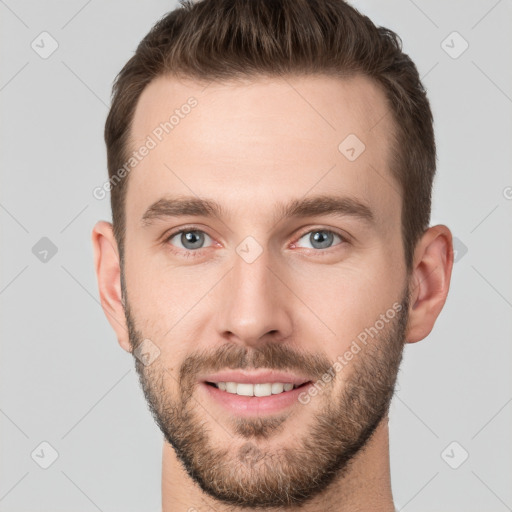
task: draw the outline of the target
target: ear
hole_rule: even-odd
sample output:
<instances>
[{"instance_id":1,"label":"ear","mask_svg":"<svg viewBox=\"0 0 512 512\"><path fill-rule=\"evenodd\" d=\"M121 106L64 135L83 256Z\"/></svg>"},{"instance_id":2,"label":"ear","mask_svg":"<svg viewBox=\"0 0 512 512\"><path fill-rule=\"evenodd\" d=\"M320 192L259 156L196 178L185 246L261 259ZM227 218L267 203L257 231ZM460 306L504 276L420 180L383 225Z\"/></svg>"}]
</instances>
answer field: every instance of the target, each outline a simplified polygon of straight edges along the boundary
<instances>
[{"instance_id":1,"label":"ear","mask_svg":"<svg viewBox=\"0 0 512 512\"><path fill-rule=\"evenodd\" d=\"M129 339L124 310L120 279L121 271L117 244L113 232L113 228L111 223L104 221L98 221L94 227L92 233L92 241L94 253L94 260L101 304L104 312L110 324L116 333L119 343L124 350L131 353L132 349Z\"/></svg>"},{"instance_id":2,"label":"ear","mask_svg":"<svg viewBox=\"0 0 512 512\"><path fill-rule=\"evenodd\" d=\"M449 288L454 257L453 250L452 235L447 226L437 225L426 230L416 247L414 254L412 271L409 291L410 299L409 320L406 333L406 342L414 343L423 339L432 331L435 322L445 303Z\"/></svg>"}]
</instances>

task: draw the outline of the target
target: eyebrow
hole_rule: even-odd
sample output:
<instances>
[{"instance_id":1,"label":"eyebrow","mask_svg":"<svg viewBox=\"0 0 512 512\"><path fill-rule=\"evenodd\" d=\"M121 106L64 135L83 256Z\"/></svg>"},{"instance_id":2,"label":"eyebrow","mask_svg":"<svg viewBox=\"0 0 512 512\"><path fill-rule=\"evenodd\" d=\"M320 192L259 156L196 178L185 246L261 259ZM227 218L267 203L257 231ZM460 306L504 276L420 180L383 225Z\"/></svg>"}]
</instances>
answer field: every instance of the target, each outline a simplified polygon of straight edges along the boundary
<instances>
[{"instance_id":1,"label":"eyebrow","mask_svg":"<svg viewBox=\"0 0 512 512\"><path fill-rule=\"evenodd\" d=\"M286 204L278 203L276 210L276 216L281 220L285 218L298 218L325 215L356 218L370 225L375 223L375 216L371 208L366 204L355 198L326 195L318 195L307 198L295 199ZM216 201L209 199L190 196L179 196L175 197L164 197L151 204L144 213L141 219L141 223L145 227L150 225L156 220L185 216L210 217L226 217L226 210Z\"/></svg>"}]
</instances>

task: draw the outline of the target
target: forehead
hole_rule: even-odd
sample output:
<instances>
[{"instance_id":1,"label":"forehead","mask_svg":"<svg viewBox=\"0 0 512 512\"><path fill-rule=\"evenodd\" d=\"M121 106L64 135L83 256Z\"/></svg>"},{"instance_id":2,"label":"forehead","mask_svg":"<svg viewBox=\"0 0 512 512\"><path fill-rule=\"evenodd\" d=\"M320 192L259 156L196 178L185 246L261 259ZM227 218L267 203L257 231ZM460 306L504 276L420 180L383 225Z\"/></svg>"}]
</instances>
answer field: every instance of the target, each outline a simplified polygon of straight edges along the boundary
<instances>
[{"instance_id":1,"label":"forehead","mask_svg":"<svg viewBox=\"0 0 512 512\"><path fill-rule=\"evenodd\" d=\"M263 212L269 205L303 197L310 192L358 197L373 205L379 219L389 218L398 219L401 206L399 188L389 170L393 122L384 94L375 84L365 77L337 78L317 75L308 77L260 78L251 81L216 83L202 83L168 77L160 77L151 82L143 92L137 105L131 129L130 150L139 154L129 174L127 197L127 224L141 218L146 208L165 195L191 195L215 199L234 212L253 211L261 206Z\"/></svg>"}]
</instances>

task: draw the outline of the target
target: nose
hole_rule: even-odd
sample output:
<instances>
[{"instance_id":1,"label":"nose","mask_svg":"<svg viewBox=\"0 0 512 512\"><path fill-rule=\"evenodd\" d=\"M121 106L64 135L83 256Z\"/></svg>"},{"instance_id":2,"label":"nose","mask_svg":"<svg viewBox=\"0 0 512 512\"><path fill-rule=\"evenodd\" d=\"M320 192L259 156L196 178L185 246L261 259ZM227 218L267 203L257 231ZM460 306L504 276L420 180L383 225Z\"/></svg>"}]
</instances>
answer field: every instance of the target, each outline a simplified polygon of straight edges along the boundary
<instances>
[{"instance_id":1,"label":"nose","mask_svg":"<svg viewBox=\"0 0 512 512\"><path fill-rule=\"evenodd\" d=\"M293 319L294 296L286 282L287 278L281 268L271 258L268 251L264 250L255 261L250 262L235 253L233 267L222 283L222 287L218 290L220 311L217 316L217 328L221 337L230 341L254 347L269 341L269 336L274 340L287 339L292 335Z\"/></svg>"}]
</instances>

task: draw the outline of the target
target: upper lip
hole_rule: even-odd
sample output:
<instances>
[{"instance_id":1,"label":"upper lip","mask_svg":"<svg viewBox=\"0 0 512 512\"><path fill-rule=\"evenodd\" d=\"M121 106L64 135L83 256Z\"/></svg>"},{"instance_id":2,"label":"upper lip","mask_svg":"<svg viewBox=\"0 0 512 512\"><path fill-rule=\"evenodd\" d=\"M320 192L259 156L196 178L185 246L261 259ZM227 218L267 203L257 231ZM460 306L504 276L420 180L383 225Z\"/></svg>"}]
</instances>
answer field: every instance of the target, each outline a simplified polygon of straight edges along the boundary
<instances>
[{"instance_id":1,"label":"upper lip","mask_svg":"<svg viewBox=\"0 0 512 512\"><path fill-rule=\"evenodd\" d=\"M239 371L228 370L208 375L207 375L202 378L203 381L216 383L221 382L251 383L255 384L270 383L291 383L295 385L300 385L310 381L312 379L298 375L289 373L265 370L266 371L252 371L252 372L237 370Z\"/></svg>"}]
</instances>

